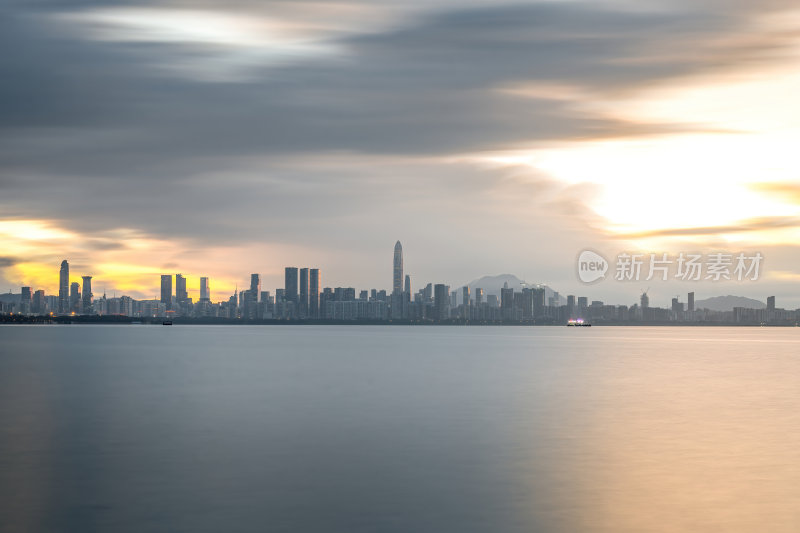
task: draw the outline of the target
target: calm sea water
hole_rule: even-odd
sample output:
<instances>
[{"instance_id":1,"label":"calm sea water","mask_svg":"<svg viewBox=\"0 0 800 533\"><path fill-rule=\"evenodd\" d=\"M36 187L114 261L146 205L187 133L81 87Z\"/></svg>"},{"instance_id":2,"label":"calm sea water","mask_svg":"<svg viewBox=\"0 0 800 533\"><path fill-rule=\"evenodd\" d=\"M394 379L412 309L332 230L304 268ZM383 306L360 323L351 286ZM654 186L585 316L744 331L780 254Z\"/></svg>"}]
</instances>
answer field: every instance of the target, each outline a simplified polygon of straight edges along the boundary
<instances>
[{"instance_id":1,"label":"calm sea water","mask_svg":"<svg viewBox=\"0 0 800 533\"><path fill-rule=\"evenodd\" d=\"M297 327L101 326L0 326L0 531L175 531L410 532L800 532L800 329L754 328Z\"/></svg>"}]
</instances>

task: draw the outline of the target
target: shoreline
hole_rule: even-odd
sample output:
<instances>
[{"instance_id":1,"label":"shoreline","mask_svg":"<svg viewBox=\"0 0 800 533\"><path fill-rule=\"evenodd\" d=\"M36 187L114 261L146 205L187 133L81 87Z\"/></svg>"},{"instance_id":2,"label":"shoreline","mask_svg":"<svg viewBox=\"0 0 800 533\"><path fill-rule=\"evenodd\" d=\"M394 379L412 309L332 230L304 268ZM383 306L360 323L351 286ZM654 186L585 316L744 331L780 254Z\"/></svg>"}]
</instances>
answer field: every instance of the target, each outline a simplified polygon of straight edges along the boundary
<instances>
[{"instance_id":1,"label":"shoreline","mask_svg":"<svg viewBox=\"0 0 800 533\"><path fill-rule=\"evenodd\" d=\"M226 325L230 326L253 325L273 326L280 325L298 326L321 325L351 326L355 325L382 326L450 326L473 327L509 326L550 326L567 327L566 322L562 323L553 321L475 321L453 320L440 321L432 320L366 320L284 319L263 319L259 320L231 319L214 317L204 318L178 317L169 319L165 318L116 316L40 316L0 315L0 325L20 325L24 324L55 325L103 324L108 325L162 325L165 320L171 321L173 325ZM591 323L592 327L614 327L625 326L650 327L800 327L799 323L746 323L724 322L670 322L654 321L650 322L638 321L598 321Z\"/></svg>"}]
</instances>

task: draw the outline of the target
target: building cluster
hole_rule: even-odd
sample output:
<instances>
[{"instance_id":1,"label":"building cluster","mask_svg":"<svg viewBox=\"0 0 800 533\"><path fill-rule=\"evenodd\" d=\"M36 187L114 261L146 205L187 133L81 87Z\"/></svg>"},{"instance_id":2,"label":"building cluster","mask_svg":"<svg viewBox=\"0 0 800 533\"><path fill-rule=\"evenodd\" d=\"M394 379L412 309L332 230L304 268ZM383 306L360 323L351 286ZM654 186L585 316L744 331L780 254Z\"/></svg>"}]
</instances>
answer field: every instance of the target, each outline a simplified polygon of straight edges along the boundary
<instances>
[{"instance_id":1,"label":"building cluster","mask_svg":"<svg viewBox=\"0 0 800 533\"><path fill-rule=\"evenodd\" d=\"M200 277L199 298L196 302L188 296L187 279L181 274L161 275L159 299L138 300L128 296L93 298L91 276L82 276L82 284L70 282L68 261L61 262L58 295L46 295L44 290L33 291L31 287L22 287L20 294L0 295L0 314L46 315L111 315L147 318L211 318L252 321L272 320L375 321L562 324L574 319L595 323L669 323L795 324L799 318L798 311L775 309L775 296L768 297L766 309L736 308L728 313L695 308L694 293L689 293L686 307L676 296L670 308L650 307L647 292L642 294L639 303L631 306L605 304L601 301L589 301L587 297L570 295L564 300L555 291L548 297L544 286L527 287L517 290L506 285L496 294L485 293L484 289L465 286L453 290L446 284L428 284L413 294L410 275L404 275L402 244L398 241L394 247L392 291L374 289L357 291L354 287L322 287L319 268L285 267L284 288L262 291L260 274L251 274L249 287L236 292L224 301L212 302L208 277Z\"/></svg>"},{"instance_id":2,"label":"building cluster","mask_svg":"<svg viewBox=\"0 0 800 533\"><path fill-rule=\"evenodd\" d=\"M59 290L58 295L46 295L44 289L35 290L27 286L21 287L19 295L6 294L0 296L0 313L8 314L13 313L25 315L72 315L95 314L95 308L92 290L92 276L82 276L82 283L74 282L70 283L69 265L67 259L61 262L59 277Z\"/></svg>"}]
</instances>

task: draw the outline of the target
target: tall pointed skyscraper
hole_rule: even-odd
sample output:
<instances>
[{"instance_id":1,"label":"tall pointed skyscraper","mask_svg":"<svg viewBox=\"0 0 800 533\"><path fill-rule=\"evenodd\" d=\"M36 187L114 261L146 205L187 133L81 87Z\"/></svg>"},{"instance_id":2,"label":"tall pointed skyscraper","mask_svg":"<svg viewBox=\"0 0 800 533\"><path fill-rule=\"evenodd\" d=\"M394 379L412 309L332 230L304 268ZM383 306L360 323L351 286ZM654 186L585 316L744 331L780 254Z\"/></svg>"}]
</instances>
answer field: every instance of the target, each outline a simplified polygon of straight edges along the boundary
<instances>
[{"instance_id":1,"label":"tall pointed skyscraper","mask_svg":"<svg viewBox=\"0 0 800 533\"><path fill-rule=\"evenodd\" d=\"M70 312L69 281L69 265L67 260L63 260L61 264L59 282L58 309L58 314L67 314Z\"/></svg>"},{"instance_id":2,"label":"tall pointed skyscraper","mask_svg":"<svg viewBox=\"0 0 800 533\"><path fill-rule=\"evenodd\" d=\"M393 273L393 294L398 294L402 292L403 286L403 264L402 245L398 239L394 248Z\"/></svg>"}]
</instances>

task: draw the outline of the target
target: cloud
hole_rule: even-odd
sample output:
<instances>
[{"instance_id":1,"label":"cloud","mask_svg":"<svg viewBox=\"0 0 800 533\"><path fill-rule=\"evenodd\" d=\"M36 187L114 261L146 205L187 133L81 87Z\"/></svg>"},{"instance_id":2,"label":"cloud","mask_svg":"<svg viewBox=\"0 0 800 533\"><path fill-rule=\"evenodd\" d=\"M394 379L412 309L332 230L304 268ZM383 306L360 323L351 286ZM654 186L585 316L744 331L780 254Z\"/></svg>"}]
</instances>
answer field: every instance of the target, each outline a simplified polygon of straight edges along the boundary
<instances>
[{"instance_id":1,"label":"cloud","mask_svg":"<svg viewBox=\"0 0 800 533\"><path fill-rule=\"evenodd\" d=\"M763 183L756 183L751 185L750 188L756 192L775 197L781 200L784 200L797 205L800 205L800 183L774 182L767 182Z\"/></svg>"},{"instance_id":2,"label":"cloud","mask_svg":"<svg viewBox=\"0 0 800 533\"><path fill-rule=\"evenodd\" d=\"M13 266L20 262L18 258L12 257L7 257L9 256L4 257L0 256L0 268L4 268Z\"/></svg>"},{"instance_id":3,"label":"cloud","mask_svg":"<svg viewBox=\"0 0 800 533\"><path fill-rule=\"evenodd\" d=\"M637 232L618 234L621 239L635 239L655 237L698 236L716 236L726 234L732 234L789 228L800 228L800 217L776 216L772 217L757 217L744 220L735 225L679 228L666 228Z\"/></svg>"}]
</instances>

